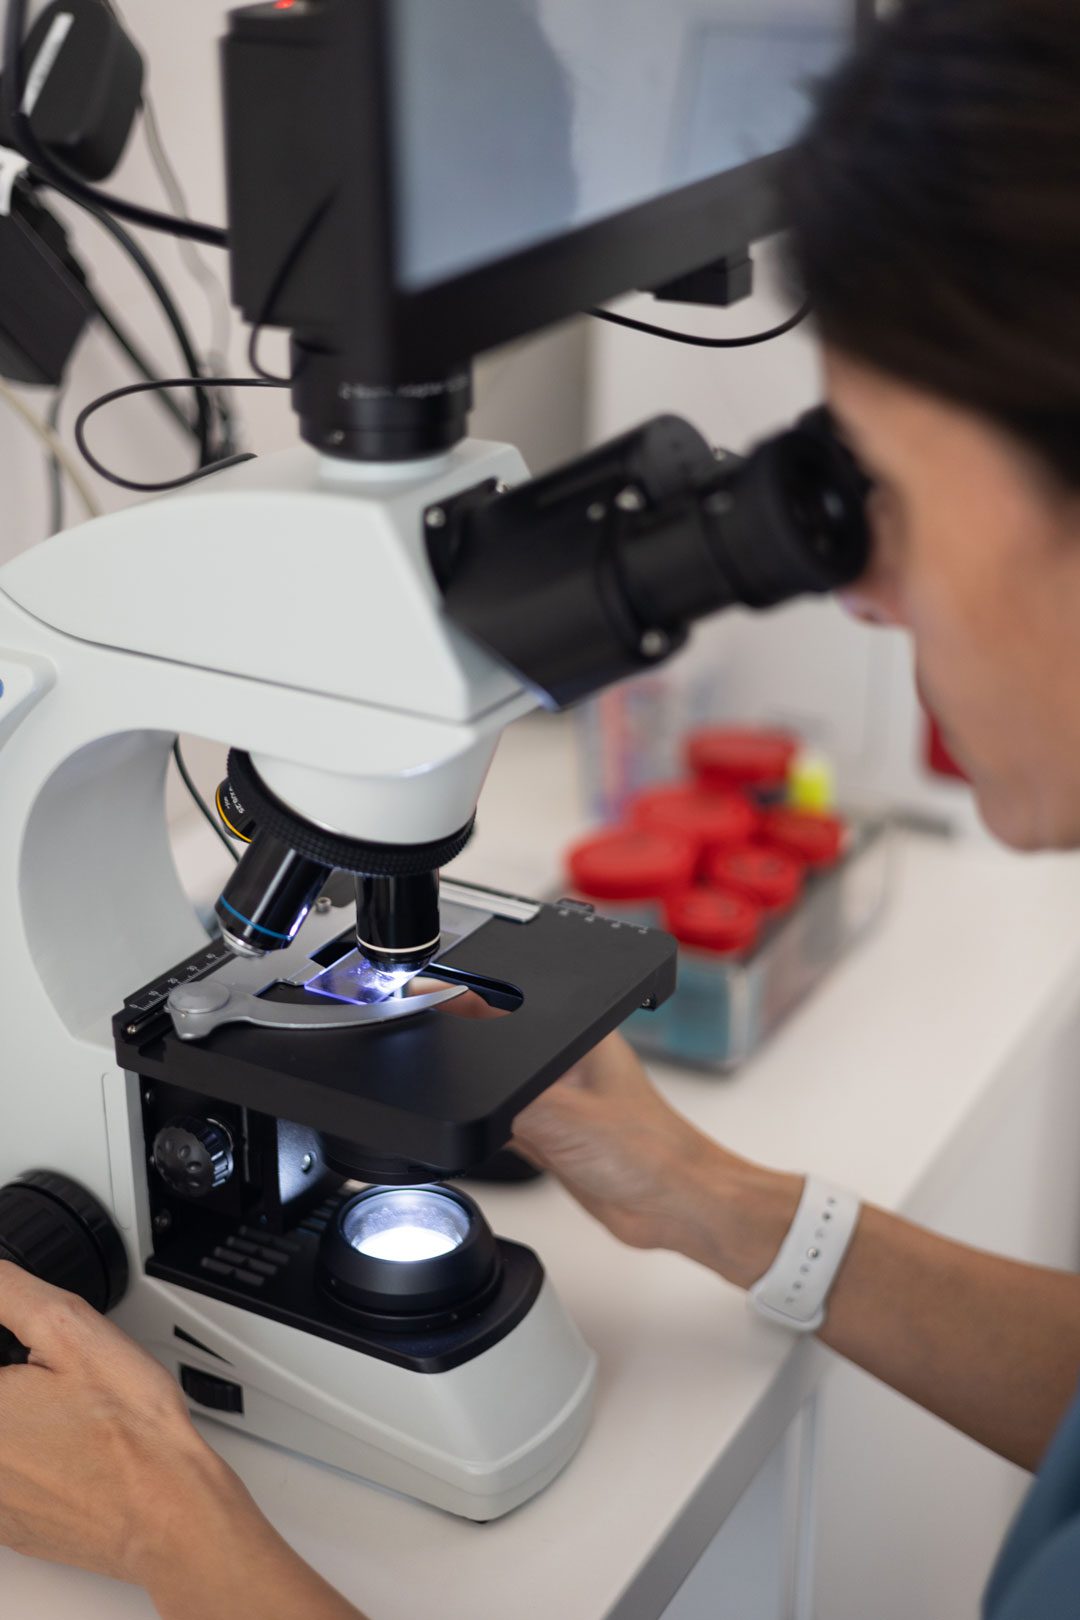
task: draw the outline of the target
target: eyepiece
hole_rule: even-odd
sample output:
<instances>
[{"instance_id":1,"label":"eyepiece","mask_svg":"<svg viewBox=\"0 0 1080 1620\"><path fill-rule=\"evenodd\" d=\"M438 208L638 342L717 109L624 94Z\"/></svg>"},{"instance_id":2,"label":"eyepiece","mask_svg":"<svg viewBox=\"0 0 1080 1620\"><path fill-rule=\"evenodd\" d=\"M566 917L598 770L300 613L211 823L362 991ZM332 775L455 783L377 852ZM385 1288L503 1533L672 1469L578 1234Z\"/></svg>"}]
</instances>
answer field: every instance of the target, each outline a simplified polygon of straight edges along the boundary
<instances>
[{"instance_id":1,"label":"eyepiece","mask_svg":"<svg viewBox=\"0 0 1080 1620\"><path fill-rule=\"evenodd\" d=\"M736 602L757 609L771 608L805 594L822 594L851 584L866 570L871 544L866 504L870 483L833 432L827 411L813 412L790 431L769 440L717 481L702 501L712 552Z\"/></svg>"}]
</instances>

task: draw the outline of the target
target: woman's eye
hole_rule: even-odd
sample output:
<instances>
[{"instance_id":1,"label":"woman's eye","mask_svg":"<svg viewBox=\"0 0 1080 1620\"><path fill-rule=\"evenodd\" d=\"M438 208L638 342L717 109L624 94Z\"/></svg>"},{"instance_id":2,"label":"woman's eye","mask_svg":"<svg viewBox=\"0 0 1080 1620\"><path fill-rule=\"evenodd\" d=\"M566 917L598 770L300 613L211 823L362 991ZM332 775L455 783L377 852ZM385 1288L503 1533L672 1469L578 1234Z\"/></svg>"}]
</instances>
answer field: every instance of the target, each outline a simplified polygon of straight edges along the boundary
<instances>
[{"instance_id":1,"label":"woman's eye","mask_svg":"<svg viewBox=\"0 0 1080 1620\"><path fill-rule=\"evenodd\" d=\"M898 537L901 512L901 504L895 491L887 484L876 481L868 497L868 513L876 545L895 541Z\"/></svg>"},{"instance_id":2,"label":"woman's eye","mask_svg":"<svg viewBox=\"0 0 1080 1620\"><path fill-rule=\"evenodd\" d=\"M867 499L867 512L871 534L872 546L866 577L868 582L883 586L889 581L897 567L902 545L902 505L895 491L883 484L875 484Z\"/></svg>"}]
</instances>

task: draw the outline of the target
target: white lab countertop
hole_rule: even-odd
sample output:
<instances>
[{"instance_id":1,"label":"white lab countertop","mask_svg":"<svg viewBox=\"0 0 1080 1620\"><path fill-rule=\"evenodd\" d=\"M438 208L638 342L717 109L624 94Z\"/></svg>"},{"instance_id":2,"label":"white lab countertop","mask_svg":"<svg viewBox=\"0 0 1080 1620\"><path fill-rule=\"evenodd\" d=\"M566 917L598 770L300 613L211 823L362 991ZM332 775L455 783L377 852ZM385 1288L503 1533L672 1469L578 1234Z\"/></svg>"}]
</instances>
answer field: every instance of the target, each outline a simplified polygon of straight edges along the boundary
<instances>
[{"instance_id":1,"label":"white lab countertop","mask_svg":"<svg viewBox=\"0 0 1080 1620\"><path fill-rule=\"evenodd\" d=\"M374 1620L412 1620L424 1613L460 1620L656 1620L790 1424L823 1369L827 1354L751 1317L740 1294L679 1257L624 1250L549 1182L482 1192L481 1199L496 1231L536 1247L569 1310L600 1357L595 1423L577 1459L541 1497L498 1523L478 1528L209 1424L204 1429L297 1550ZM656 1070L666 1095L696 1123L739 1152L785 1168L813 1170L888 1208L917 1212L927 1189L953 1173L981 1119L1018 1086L1039 1042L1080 1000L1080 858L1013 858L986 845L904 836L896 895L886 920L754 1062L732 1080ZM461 875L519 891L547 887L559 848L582 824L566 722L526 722L508 739L483 804L482 832L458 869ZM12 1620L133 1620L154 1613L145 1595L107 1582L0 1554L0 1610Z\"/></svg>"}]
</instances>

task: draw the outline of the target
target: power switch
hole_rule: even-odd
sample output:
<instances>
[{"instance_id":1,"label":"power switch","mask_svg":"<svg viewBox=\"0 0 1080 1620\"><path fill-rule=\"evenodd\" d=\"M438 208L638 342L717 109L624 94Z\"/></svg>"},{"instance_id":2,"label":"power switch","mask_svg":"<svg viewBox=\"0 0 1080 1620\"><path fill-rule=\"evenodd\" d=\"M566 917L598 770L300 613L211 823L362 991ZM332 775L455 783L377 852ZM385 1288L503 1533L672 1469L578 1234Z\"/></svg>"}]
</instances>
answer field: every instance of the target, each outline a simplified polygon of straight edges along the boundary
<instances>
[{"instance_id":1,"label":"power switch","mask_svg":"<svg viewBox=\"0 0 1080 1620\"><path fill-rule=\"evenodd\" d=\"M244 1415L243 1389L239 1385L190 1366L181 1364L180 1369L180 1382L183 1392L195 1403L209 1410Z\"/></svg>"}]
</instances>

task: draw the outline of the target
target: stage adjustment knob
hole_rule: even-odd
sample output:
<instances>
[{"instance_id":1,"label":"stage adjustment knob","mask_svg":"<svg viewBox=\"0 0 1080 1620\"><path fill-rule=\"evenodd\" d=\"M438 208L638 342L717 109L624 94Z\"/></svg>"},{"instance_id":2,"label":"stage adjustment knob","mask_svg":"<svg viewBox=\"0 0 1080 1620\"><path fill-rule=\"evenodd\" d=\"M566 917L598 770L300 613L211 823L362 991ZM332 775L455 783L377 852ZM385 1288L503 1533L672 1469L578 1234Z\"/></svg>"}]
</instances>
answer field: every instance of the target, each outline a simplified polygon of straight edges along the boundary
<instances>
[{"instance_id":1,"label":"stage adjustment knob","mask_svg":"<svg viewBox=\"0 0 1080 1620\"><path fill-rule=\"evenodd\" d=\"M231 1178L234 1168L233 1145L229 1132L215 1121L186 1115L171 1121L158 1132L153 1145L153 1162L160 1176L173 1191L188 1198L202 1198L223 1185Z\"/></svg>"},{"instance_id":2,"label":"stage adjustment knob","mask_svg":"<svg viewBox=\"0 0 1080 1620\"><path fill-rule=\"evenodd\" d=\"M80 1185L59 1174L37 1170L0 1190L0 1260L13 1262L46 1282L80 1296L100 1312L108 1311L122 1299L128 1283L128 1263L123 1241L105 1208ZM6 1329L0 1327L0 1365L26 1360L28 1352Z\"/></svg>"}]
</instances>

